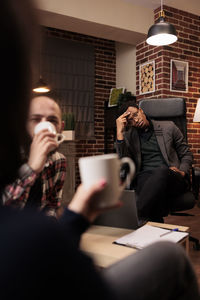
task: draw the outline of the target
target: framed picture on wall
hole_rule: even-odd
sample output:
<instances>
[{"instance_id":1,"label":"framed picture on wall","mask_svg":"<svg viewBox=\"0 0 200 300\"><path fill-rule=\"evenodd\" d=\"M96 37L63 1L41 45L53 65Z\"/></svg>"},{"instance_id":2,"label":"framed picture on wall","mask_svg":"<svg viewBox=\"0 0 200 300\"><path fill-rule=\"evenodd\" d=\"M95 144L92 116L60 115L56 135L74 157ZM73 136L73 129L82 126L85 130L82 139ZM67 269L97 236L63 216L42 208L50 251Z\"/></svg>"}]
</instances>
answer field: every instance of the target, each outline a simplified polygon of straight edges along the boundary
<instances>
[{"instance_id":1,"label":"framed picture on wall","mask_svg":"<svg viewBox=\"0 0 200 300\"><path fill-rule=\"evenodd\" d=\"M118 102L118 98L121 93L124 93L125 89L125 87L121 87L117 88L113 88L111 89L109 98L108 107L117 106Z\"/></svg>"},{"instance_id":2,"label":"framed picture on wall","mask_svg":"<svg viewBox=\"0 0 200 300\"><path fill-rule=\"evenodd\" d=\"M139 70L139 78L140 94L144 94L151 93L155 91L155 61L150 61L140 65Z\"/></svg>"},{"instance_id":3,"label":"framed picture on wall","mask_svg":"<svg viewBox=\"0 0 200 300\"><path fill-rule=\"evenodd\" d=\"M170 64L170 91L176 91L187 92L188 90L188 62L175 60L171 59Z\"/></svg>"}]
</instances>

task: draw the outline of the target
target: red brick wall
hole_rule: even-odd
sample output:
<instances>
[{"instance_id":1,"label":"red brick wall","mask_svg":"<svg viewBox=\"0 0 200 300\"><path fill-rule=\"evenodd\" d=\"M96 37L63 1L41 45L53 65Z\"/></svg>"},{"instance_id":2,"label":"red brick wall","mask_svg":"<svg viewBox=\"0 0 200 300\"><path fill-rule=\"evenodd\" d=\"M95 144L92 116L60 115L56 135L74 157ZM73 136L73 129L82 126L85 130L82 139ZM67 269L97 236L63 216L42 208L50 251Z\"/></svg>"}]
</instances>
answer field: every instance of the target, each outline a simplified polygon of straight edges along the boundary
<instances>
[{"instance_id":1,"label":"red brick wall","mask_svg":"<svg viewBox=\"0 0 200 300\"><path fill-rule=\"evenodd\" d=\"M95 138L93 139L76 141L76 183L78 184L80 180L79 175L77 163L79 157L84 156L101 154L104 153L104 104L109 98L110 89L116 85L116 63L115 42L109 40L97 38L80 34L56 29L52 28L45 28L45 32L47 35L68 40L81 42L85 44L89 44L95 46L95 113Z\"/></svg>"},{"instance_id":2,"label":"red brick wall","mask_svg":"<svg viewBox=\"0 0 200 300\"><path fill-rule=\"evenodd\" d=\"M187 115L188 141L191 147L191 149L194 155L196 165L200 167L200 124L196 123L193 123L193 117L197 101L200 96L200 16L179 10L164 5L164 9L167 21L174 25L177 31L178 37L178 41L172 45L161 47L156 47L148 45L145 41L137 45L136 59L137 63L137 99L157 97L157 98L166 97L183 97L186 99ZM174 92L170 91L170 59L185 61L189 62L188 85L188 92ZM139 65L150 60L155 60L155 91L156 92L144 95L139 95ZM157 20L160 9L156 9L155 12L155 20Z\"/></svg>"}]
</instances>

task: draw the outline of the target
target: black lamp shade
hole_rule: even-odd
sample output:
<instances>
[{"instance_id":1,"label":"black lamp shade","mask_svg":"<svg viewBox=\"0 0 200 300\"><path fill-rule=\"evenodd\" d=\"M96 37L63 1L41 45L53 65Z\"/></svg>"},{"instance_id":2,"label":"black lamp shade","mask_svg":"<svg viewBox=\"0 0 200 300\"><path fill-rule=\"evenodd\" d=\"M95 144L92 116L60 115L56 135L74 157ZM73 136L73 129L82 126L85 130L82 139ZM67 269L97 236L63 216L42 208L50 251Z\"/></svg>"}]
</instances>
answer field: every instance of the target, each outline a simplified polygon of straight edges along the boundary
<instances>
[{"instance_id":1,"label":"black lamp shade","mask_svg":"<svg viewBox=\"0 0 200 300\"><path fill-rule=\"evenodd\" d=\"M45 93L50 91L50 89L46 82L42 79L42 78L41 76L38 82L37 82L33 89L34 92L39 93Z\"/></svg>"},{"instance_id":2,"label":"black lamp shade","mask_svg":"<svg viewBox=\"0 0 200 300\"><path fill-rule=\"evenodd\" d=\"M177 35L175 27L171 24L167 22L165 22L165 19L161 16L159 19L158 23L157 23L150 27L150 28L148 32L148 36L146 42L151 45L158 46L168 45L174 43L177 39Z\"/></svg>"}]
</instances>

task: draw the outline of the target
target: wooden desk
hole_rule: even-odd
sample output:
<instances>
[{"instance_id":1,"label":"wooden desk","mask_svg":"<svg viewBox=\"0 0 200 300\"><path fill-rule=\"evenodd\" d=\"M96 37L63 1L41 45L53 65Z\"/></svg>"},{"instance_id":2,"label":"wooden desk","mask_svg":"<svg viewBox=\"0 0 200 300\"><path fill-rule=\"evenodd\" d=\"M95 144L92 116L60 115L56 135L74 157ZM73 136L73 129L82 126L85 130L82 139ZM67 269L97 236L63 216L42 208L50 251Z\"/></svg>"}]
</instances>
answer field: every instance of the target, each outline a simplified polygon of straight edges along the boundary
<instances>
[{"instance_id":1,"label":"wooden desk","mask_svg":"<svg viewBox=\"0 0 200 300\"><path fill-rule=\"evenodd\" d=\"M93 258L95 264L99 267L105 268L114 263L128 256L137 251L136 249L131 248L115 244L113 244L113 241L120 237L124 235L132 232L133 230L103 226L96 226L94 225L89 228L89 230L82 235L81 242L80 246L83 251L91 257ZM147 224L165 228L169 229L178 228L182 231L188 231L189 229L188 227L178 226L177 225L163 224L150 222ZM189 240L187 236L181 243L186 249L187 254L189 250Z\"/></svg>"},{"instance_id":2,"label":"wooden desk","mask_svg":"<svg viewBox=\"0 0 200 300\"><path fill-rule=\"evenodd\" d=\"M179 231L185 232L189 232L189 227L184 226L176 225L161 223L151 222L146 223L153 226L161 227L165 229L171 229L171 230L175 228L178 228ZM178 243L180 244L184 247L185 247L186 252L189 256L189 236L188 236L181 241Z\"/></svg>"}]
</instances>

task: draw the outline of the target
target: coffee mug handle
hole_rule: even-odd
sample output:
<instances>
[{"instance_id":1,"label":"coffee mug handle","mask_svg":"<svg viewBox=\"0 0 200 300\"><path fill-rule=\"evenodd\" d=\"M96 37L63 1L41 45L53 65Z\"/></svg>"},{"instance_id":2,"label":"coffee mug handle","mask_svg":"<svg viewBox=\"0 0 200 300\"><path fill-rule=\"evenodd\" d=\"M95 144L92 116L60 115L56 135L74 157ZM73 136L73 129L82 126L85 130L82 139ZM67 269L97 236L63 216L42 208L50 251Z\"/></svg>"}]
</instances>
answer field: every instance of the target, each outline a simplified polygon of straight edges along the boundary
<instances>
[{"instance_id":1,"label":"coffee mug handle","mask_svg":"<svg viewBox=\"0 0 200 300\"><path fill-rule=\"evenodd\" d=\"M126 186L130 186L132 180L135 174L135 170L136 170L135 164L131 158L128 157L124 157L120 159L120 166L122 166L122 164L127 163L128 163L129 167L129 173L127 175L126 179L123 184L119 187L123 190Z\"/></svg>"},{"instance_id":2,"label":"coffee mug handle","mask_svg":"<svg viewBox=\"0 0 200 300\"><path fill-rule=\"evenodd\" d=\"M60 144L64 141L65 137L62 133L58 133L57 136L57 143ZM58 140L58 138L59 138L59 139Z\"/></svg>"}]
</instances>

